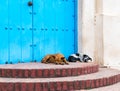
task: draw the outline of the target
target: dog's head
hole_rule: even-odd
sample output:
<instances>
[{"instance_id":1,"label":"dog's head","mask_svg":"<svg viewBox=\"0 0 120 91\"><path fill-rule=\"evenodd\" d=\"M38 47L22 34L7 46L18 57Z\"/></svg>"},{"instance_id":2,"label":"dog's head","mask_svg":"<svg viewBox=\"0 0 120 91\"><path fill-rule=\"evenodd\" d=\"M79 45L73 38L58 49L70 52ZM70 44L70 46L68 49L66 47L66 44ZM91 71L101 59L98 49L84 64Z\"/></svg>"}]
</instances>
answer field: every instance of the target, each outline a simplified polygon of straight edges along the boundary
<instances>
[{"instance_id":1,"label":"dog's head","mask_svg":"<svg viewBox=\"0 0 120 91\"><path fill-rule=\"evenodd\" d=\"M50 62L54 62L55 60L55 56L51 55L48 59L47 61Z\"/></svg>"},{"instance_id":2,"label":"dog's head","mask_svg":"<svg viewBox=\"0 0 120 91\"><path fill-rule=\"evenodd\" d=\"M61 53L57 54L56 53L55 57L60 60L66 60L66 59L63 54L59 54Z\"/></svg>"},{"instance_id":3,"label":"dog's head","mask_svg":"<svg viewBox=\"0 0 120 91\"><path fill-rule=\"evenodd\" d=\"M84 53L82 58L83 62L87 62L92 61L92 57L91 59L88 55L85 54Z\"/></svg>"},{"instance_id":4,"label":"dog's head","mask_svg":"<svg viewBox=\"0 0 120 91\"><path fill-rule=\"evenodd\" d=\"M61 57L62 62L63 61L66 61L66 58L65 57Z\"/></svg>"}]
</instances>

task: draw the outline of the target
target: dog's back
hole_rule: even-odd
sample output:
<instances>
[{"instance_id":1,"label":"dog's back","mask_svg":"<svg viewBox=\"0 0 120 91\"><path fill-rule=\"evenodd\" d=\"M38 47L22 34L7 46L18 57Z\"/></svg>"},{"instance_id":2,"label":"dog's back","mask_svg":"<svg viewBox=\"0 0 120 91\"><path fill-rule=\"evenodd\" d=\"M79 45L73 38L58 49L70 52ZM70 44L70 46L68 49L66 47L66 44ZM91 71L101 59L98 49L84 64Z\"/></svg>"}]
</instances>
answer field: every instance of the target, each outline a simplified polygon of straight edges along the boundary
<instances>
[{"instance_id":1,"label":"dog's back","mask_svg":"<svg viewBox=\"0 0 120 91\"><path fill-rule=\"evenodd\" d=\"M68 57L68 61L71 62L81 61L78 53L74 54L72 54Z\"/></svg>"},{"instance_id":2,"label":"dog's back","mask_svg":"<svg viewBox=\"0 0 120 91\"><path fill-rule=\"evenodd\" d=\"M76 54L71 54L68 58L69 63L70 62L74 62L78 61L83 62L88 62L90 59L92 62L92 57L91 59L88 55L81 53L74 53Z\"/></svg>"}]
</instances>

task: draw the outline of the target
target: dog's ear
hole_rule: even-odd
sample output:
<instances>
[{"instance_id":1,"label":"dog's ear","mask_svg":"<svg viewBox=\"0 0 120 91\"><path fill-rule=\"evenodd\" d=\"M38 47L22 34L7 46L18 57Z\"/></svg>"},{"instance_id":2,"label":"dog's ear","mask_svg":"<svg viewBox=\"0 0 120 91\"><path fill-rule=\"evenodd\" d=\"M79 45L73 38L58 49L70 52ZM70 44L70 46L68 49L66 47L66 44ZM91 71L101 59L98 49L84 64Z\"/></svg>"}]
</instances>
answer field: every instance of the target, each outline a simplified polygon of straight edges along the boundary
<instances>
[{"instance_id":1,"label":"dog's ear","mask_svg":"<svg viewBox=\"0 0 120 91\"><path fill-rule=\"evenodd\" d=\"M83 58L88 57L90 57L88 55L84 54L83 53Z\"/></svg>"},{"instance_id":2,"label":"dog's ear","mask_svg":"<svg viewBox=\"0 0 120 91\"><path fill-rule=\"evenodd\" d=\"M55 60L55 56L54 55L50 56L53 57Z\"/></svg>"},{"instance_id":3,"label":"dog's ear","mask_svg":"<svg viewBox=\"0 0 120 91\"><path fill-rule=\"evenodd\" d=\"M90 58L88 59L92 61L92 58Z\"/></svg>"},{"instance_id":4,"label":"dog's ear","mask_svg":"<svg viewBox=\"0 0 120 91\"><path fill-rule=\"evenodd\" d=\"M78 53L76 53L76 56L80 56L80 54Z\"/></svg>"},{"instance_id":5,"label":"dog's ear","mask_svg":"<svg viewBox=\"0 0 120 91\"><path fill-rule=\"evenodd\" d=\"M65 58L66 57L61 57L61 60L64 60Z\"/></svg>"}]
</instances>

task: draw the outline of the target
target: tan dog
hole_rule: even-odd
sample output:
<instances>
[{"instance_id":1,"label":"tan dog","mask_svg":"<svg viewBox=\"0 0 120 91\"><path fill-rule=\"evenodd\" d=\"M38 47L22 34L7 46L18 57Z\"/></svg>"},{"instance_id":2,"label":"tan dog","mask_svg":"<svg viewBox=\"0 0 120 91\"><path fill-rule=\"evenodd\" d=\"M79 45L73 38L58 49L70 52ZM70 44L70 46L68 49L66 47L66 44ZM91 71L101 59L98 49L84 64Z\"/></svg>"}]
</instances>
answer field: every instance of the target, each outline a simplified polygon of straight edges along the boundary
<instances>
[{"instance_id":1,"label":"tan dog","mask_svg":"<svg viewBox=\"0 0 120 91\"><path fill-rule=\"evenodd\" d=\"M51 54L47 55L43 58L41 62L44 63L52 63L64 65L65 64L69 64L65 58L63 54L57 53L59 54Z\"/></svg>"}]
</instances>

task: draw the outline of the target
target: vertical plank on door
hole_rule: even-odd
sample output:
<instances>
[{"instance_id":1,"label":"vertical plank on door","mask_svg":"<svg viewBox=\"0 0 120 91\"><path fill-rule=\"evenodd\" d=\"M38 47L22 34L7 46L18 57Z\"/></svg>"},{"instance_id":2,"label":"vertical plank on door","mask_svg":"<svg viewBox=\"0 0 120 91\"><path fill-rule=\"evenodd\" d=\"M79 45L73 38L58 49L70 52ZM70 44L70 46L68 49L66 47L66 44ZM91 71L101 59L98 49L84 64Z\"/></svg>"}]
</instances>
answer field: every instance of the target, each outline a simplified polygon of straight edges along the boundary
<instances>
[{"instance_id":1,"label":"vertical plank on door","mask_svg":"<svg viewBox=\"0 0 120 91\"><path fill-rule=\"evenodd\" d=\"M7 57L9 57L8 52L8 47L9 49L8 44L8 0L1 0L0 6L0 10L1 14L0 15L1 15L0 24L0 64L3 64L8 63L9 58Z\"/></svg>"}]
</instances>

